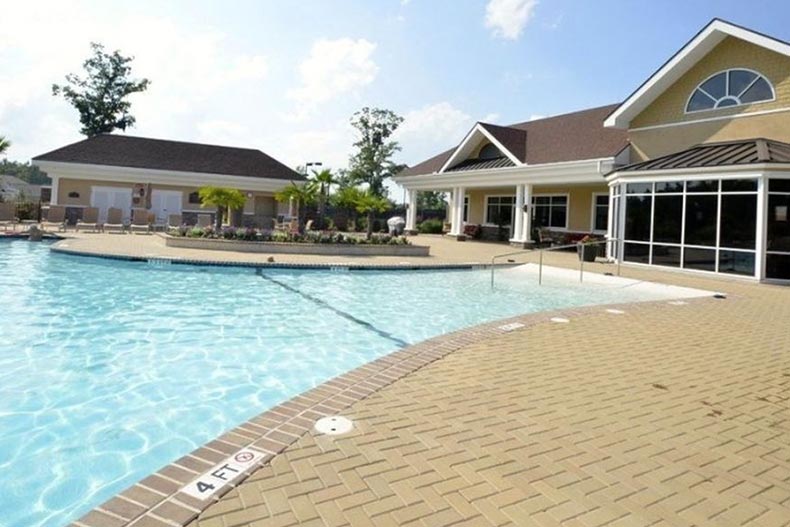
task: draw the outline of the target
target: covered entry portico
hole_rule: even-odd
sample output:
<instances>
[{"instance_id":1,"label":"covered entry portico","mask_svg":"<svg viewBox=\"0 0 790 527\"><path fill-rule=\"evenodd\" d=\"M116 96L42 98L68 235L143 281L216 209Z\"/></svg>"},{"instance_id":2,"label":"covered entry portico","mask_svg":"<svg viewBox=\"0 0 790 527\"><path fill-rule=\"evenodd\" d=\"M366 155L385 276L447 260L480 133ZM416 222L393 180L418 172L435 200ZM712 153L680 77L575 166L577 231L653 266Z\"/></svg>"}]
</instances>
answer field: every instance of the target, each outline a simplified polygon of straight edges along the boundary
<instances>
[{"instance_id":1,"label":"covered entry portico","mask_svg":"<svg viewBox=\"0 0 790 527\"><path fill-rule=\"evenodd\" d=\"M480 226L483 239L506 241L519 246L527 246L536 242L533 232L540 227L557 233L606 235L609 222L609 190L605 183L604 174L614 168L614 159L610 158L535 166L525 166L493 171L470 171L395 178L407 191L407 230L417 231L417 193L421 191L448 192L450 235L463 240L466 225Z\"/></svg>"}]
</instances>

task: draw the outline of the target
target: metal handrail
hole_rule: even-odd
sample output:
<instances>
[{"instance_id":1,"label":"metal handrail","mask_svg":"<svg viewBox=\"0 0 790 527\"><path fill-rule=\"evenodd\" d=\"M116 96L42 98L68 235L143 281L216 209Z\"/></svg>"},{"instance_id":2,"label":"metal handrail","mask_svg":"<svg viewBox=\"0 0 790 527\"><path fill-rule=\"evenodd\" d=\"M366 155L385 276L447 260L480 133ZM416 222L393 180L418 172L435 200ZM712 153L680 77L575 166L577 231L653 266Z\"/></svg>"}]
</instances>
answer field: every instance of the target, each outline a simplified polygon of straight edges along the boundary
<instances>
[{"instance_id":1,"label":"metal handrail","mask_svg":"<svg viewBox=\"0 0 790 527\"><path fill-rule=\"evenodd\" d=\"M583 282L584 266L584 255L586 246L591 245L597 245L613 243L618 243L618 239L614 238L589 242L582 244L576 243L537 249L525 249L518 251L496 255L491 258L491 287L494 288L494 282L495 260L502 257L511 256L525 253L538 252L539 256L538 284L542 286L542 279L543 257L544 252L576 248L581 244L580 272L579 279L581 284ZM616 258L617 268L617 276L620 276L621 268L621 262L622 258Z\"/></svg>"}]
</instances>

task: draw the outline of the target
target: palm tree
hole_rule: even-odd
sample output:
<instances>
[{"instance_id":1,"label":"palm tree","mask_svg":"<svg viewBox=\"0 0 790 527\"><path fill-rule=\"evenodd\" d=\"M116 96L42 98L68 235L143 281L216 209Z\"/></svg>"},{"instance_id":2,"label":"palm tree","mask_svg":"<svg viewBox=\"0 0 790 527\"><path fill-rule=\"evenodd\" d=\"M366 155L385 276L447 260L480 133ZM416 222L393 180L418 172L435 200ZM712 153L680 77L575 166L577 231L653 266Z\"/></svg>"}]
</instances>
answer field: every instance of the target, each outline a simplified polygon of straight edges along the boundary
<instances>
[{"instance_id":1,"label":"palm tree","mask_svg":"<svg viewBox=\"0 0 790 527\"><path fill-rule=\"evenodd\" d=\"M216 221L216 229L219 231L222 227L223 217L227 211L229 223L231 219L231 211L242 208L246 201L246 196L240 191L235 189L207 186L199 189L199 195L201 202L201 207L213 206L217 208Z\"/></svg>"},{"instance_id":2,"label":"palm tree","mask_svg":"<svg viewBox=\"0 0 790 527\"><path fill-rule=\"evenodd\" d=\"M359 213L367 215L367 222L366 239L370 240L372 236L373 225L374 217L376 212L384 212L390 208L390 203L387 199L375 194L369 189L363 192L359 191L355 201L355 208Z\"/></svg>"},{"instance_id":3,"label":"palm tree","mask_svg":"<svg viewBox=\"0 0 790 527\"><path fill-rule=\"evenodd\" d=\"M326 218L325 220L326 210L326 205L328 200L332 185L336 183L334 176L329 168L319 171L313 171L313 177L312 181L318 186L318 210L319 228L325 228Z\"/></svg>"},{"instance_id":4,"label":"palm tree","mask_svg":"<svg viewBox=\"0 0 790 527\"><path fill-rule=\"evenodd\" d=\"M0 136L0 155L5 153L11 145L11 141L7 140L5 136Z\"/></svg>"},{"instance_id":5,"label":"palm tree","mask_svg":"<svg viewBox=\"0 0 790 527\"><path fill-rule=\"evenodd\" d=\"M304 209L304 205L310 204L316 201L318 193L318 187L314 181L307 181L301 185L291 182L291 185L287 186L275 194L275 199L281 203L292 202L297 206L297 218L300 231L303 223Z\"/></svg>"}]
</instances>

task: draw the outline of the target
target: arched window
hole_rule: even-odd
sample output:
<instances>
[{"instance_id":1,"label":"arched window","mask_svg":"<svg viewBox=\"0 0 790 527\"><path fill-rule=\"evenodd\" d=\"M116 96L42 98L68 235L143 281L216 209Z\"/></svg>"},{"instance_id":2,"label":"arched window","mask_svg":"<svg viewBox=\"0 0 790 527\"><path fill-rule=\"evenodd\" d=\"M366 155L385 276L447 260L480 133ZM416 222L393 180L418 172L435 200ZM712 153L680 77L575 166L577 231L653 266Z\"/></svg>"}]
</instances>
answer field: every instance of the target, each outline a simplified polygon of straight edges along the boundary
<instances>
[{"instance_id":1,"label":"arched window","mask_svg":"<svg viewBox=\"0 0 790 527\"><path fill-rule=\"evenodd\" d=\"M489 143L481 148L478 158L482 160L495 159L503 156L497 147L493 143Z\"/></svg>"},{"instance_id":2,"label":"arched window","mask_svg":"<svg viewBox=\"0 0 790 527\"><path fill-rule=\"evenodd\" d=\"M754 71L745 69L730 69L712 75L698 85L689 98L686 107L686 113L736 106L758 102L774 100L774 88L764 76Z\"/></svg>"}]
</instances>

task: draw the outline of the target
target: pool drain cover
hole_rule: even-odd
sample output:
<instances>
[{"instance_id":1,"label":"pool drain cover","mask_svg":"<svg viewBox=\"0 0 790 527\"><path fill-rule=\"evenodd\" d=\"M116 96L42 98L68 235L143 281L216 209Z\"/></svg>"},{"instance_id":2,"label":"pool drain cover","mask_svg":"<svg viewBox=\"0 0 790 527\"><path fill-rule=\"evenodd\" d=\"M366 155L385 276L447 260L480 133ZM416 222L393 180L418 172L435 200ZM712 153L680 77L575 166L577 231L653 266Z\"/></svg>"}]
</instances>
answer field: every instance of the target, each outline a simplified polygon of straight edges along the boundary
<instances>
[{"instance_id":1,"label":"pool drain cover","mask_svg":"<svg viewBox=\"0 0 790 527\"><path fill-rule=\"evenodd\" d=\"M351 431L353 427L352 421L345 417L341 416L330 416L319 419L314 426L317 432L328 435L339 435L347 433Z\"/></svg>"}]
</instances>

